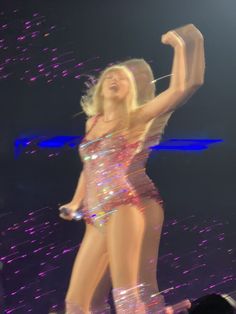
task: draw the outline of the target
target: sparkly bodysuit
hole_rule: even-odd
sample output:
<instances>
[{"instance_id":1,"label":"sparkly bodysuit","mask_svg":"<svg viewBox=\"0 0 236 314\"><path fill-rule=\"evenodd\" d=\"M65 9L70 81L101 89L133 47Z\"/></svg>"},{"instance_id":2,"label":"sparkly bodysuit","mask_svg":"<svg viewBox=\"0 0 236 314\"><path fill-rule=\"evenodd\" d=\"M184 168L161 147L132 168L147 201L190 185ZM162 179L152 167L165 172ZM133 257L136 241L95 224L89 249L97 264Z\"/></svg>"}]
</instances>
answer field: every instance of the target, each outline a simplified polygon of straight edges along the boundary
<instances>
[{"instance_id":1,"label":"sparkly bodysuit","mask_svg":"<svg viewBox=\"0 0 236 314\"><path fill-rule=\"evenodd\" d=\"M82 140L79 146L79 153L84 165L84 169L86 189L82 210L85 221L96 226L101 227L109 220L110 215L116 211L118 206L126 204L134 204L142 212L146 209L142 201L146 198L152 198L163 205L163 201L158 190L145 172L145 166L150 150L148 145L143 145L143 141L139 140L133 143L129 143L124 135L118 134L111 132L92 140L86 138L98 119L98 114L95 118L92 126L86 135ZM149 137L149 145L151 142ZM146 144L148 143L146 138Z\"/></svg>"}]
</instances>

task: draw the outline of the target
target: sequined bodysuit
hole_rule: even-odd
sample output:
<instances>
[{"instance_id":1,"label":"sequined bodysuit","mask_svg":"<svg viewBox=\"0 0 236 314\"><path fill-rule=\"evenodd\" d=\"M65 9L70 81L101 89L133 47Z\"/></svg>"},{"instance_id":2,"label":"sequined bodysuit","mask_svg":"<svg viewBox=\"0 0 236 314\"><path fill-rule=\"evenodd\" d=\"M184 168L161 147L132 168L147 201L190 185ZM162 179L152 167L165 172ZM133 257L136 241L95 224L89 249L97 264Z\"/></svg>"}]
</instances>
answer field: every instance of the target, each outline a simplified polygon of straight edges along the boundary
<instances>
[{"instance_id":1,"label":"sequined bodysuit","mask_svg":"<svg viewBox=\"0 0 236 314\"><path fill-rule=\"evenodd\" d=\"M84 165L84 170L86 186L86 191L83 203L83 215L86 222L97 226L101 227L108 221L111 214L115 211L119 205L130 204L135 204L142 213L146 209L142 201L146 198L152 198L163 205L163 201L158 190L145 172L145 166L150 150L146 144L141 150L137 148L142 144L140 140L133 143L129 143L124 135L110 132L98 138L90 140L86 138L89 133L97 121L99 115L97 115L92 126L87 134L82 140L79 146L79 153Z\"/></svg>"}]
</instances>

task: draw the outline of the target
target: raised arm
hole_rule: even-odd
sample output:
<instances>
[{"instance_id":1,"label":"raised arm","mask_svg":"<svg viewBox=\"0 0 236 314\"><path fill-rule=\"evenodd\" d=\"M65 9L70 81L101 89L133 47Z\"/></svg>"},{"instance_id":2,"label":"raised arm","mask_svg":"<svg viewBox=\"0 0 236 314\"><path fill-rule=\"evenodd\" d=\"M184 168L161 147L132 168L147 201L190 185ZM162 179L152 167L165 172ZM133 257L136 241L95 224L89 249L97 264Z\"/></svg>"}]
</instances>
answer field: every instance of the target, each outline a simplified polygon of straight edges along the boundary
<instances>
[{"instance_id":1,"label":"raised arm","mask_svg":"<svg viewBox=\"0 0 236 314\"><path fill-rule=\"evenodd\" d=\"M205 65L204 46L204 40L200 31L192 24L187 25L170 31L162 36L162 43L170 45L174 48L174 58L172 68L172 73L169 88L150 101L138 108L138 115L142 122L147 122L158 116L173 110L182 105L191 97L204 82Z\"/></svg>"}]
</instances>

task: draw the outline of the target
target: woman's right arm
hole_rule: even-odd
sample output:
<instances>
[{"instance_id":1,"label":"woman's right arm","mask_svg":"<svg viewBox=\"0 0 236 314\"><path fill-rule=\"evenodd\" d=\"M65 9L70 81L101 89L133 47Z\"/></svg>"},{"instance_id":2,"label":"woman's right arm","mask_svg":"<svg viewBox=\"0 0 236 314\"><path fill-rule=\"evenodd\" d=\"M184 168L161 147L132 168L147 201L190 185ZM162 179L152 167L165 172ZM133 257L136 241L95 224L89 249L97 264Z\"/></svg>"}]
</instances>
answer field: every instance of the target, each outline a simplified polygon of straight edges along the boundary
<instances>
[{"instance_id":1,"label":"woman's right arm","mask_svg":"<svg viewBox=\"0 0 236 314\"><path fill-rule=\"evenodd\" d=\"M77 186L71 202L71 203L76 204L80 204L84 197L86 192L85 183L85 174L83 169L81 173L80 172L80 177L79 177ZM87 134L88 132L92 126L94 119L94 117L92 117L87 119L85 129Z\"/></svg>"},{"instance_id":2,"label":"woman's right arm","mask_svg":"<svg viewBox=\"0 0 236 314\"><path fill-rule=\"evenodd\" d=\"M73 218L73 212L76 212L81 206L85 193L85 183L84 172L83 169L78 180L78 182L74 195L72 199L69 203L64 204L59 207L59 210L61 210L64 208L65 208L70 211L69 215L68 213L60 212L59 216L64 219L67 220L72 220Z\"/></svg>"},{"instance_id":3,"label":"woman's right arm","mask_svg":"<svg viewBox=\"0 0 236 314\"><path fill-rule=\"evenodd\" d=\"M85 196L86 190L86 180L85 176L84 169L83 169L80 174L76 188L73 196L71 201L70 202L59 207L59 209L63 207L65 207L69 208L72 212L77 210L80 207L83 200ZM92 126L94 117L90 117L92 118L88 118L86 122L86 133L90 130L91 126ZM71 220L71 217L66 217L62 214L59 215L62 217L62 218Z\"/></svg>"},{"instance_id":4,"label":"woman's right arm","mask_svg":"<svg viewBox=\"0 0 236 314\"><path fill-rule=\"evenodd\" d=\"M79 177L77 186L75 192L71 201L71 203L76 204L78 204L78 208L79 207L85 195L86 190L85 187L85 179L84 170L82 170Z\"/></svg>"}]
</instances>

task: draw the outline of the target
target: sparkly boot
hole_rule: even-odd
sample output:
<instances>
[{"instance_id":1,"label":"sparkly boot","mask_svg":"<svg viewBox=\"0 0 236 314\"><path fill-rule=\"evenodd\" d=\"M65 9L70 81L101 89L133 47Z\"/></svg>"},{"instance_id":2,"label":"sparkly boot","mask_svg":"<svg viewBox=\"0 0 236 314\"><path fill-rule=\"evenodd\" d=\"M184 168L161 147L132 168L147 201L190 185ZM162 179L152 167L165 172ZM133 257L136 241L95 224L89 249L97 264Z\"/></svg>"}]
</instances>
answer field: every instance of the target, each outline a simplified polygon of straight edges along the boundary
<instances>
[{"instance_id":1,"label":"sparkly boot","mask_svg":"<svg viewBox=\"0 0 236 314\"><path fill-rule=\"evenodd\" d=\"M112 293L117 314L145 314L145 305L140 300L138 292L138 286L133 286L135 287L124 289L126 288L116 288L112 289Z\"/></svg>"},{"instance_id":2,"label":"sparkly boot","mask_svg":"<svg viewBox=\"0 0 236 314\"><path fill-rule=\"evenodd\" d=\"M148 284L143 283L139 285L139 294L140 298L145 305L146 313L149 314L164 314L165 312L165 301L163 295L162 295L158 292L152 290Z\"/></svg>"},{"instance_id":3,"label":"sparkly boot","mask_svg":"<svg viewBox=\"0 0 236 314\"><path fill-rule=\"evenodd\" d=\"M165 310L165 304L164 297L161 295L152 295L145 301L143 300L145 305L146 313L149 314L162 314L166 313Z\"/></svg>"},{"instance_id":4,"label":"sparkly boot","mask_svg":"<svg viewBox=\"0 0 236 314\"><path fill-rule=\"evenodd\" d=\"M159 292L155 292L151 289L149 284L148 284L143 283L139 285L139 294L140 298L145 305L146 313L147 314L172 314L179 313L181 310L181 313L188 313L188 310L191 306L191 302L187 299L185 299L180 302L170 306L166 306L164 296Z\"/></svg>"}]
</instances>

